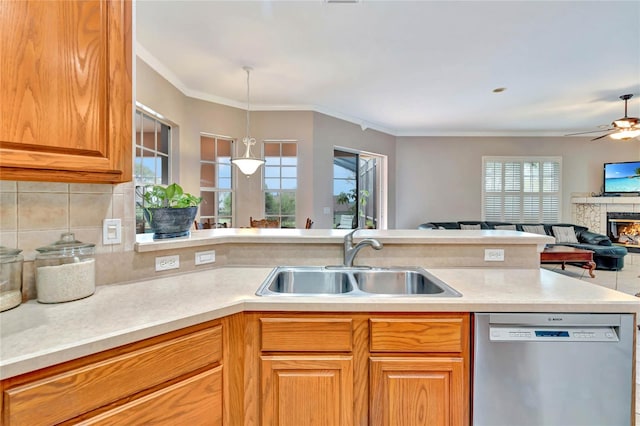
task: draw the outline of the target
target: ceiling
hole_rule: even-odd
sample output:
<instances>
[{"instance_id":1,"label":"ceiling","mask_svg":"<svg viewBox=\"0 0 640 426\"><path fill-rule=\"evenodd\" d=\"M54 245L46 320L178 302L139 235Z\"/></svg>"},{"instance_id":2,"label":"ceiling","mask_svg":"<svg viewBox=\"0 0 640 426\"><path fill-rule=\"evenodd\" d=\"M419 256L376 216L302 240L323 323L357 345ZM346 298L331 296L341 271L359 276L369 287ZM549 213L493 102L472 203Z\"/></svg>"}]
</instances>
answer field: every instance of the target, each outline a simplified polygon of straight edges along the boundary
<instances>
[{"instance_id":1,"label":"ceiling","mask_svg":"<svg viewBox=\"0 0 640 426\"><path fill-rule=\"evenodd\" d=\"M185 95L241 108L248 106L245 66L251 66L251 110L313 110L398 136L554 135L595 130L624 115L624 104L618 96L631 92L636 96L629 101L629 116L640 116L640 1L432 1L362 0L357 3L333 3L325 1L136 1L136 54L181 90ZM501 93L492 93L499 86L507 89Z\"/></svg>"}]
</instances>

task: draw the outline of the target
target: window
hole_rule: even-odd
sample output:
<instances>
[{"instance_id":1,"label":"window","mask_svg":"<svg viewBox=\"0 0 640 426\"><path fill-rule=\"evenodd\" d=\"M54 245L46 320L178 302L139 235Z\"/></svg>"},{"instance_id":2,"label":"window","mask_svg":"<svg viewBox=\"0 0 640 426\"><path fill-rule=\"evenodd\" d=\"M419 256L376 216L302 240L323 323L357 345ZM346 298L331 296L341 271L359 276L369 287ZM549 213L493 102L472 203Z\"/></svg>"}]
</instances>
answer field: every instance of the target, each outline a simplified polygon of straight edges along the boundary
<instances>
[{"instance_id":1,"label":"window","mask_svg":"<svg viewBox=\"0 0 640 426\"><path fill-rule=\"evenodd\" d=\"M512 157L483 157L483 219L489 221L500 221L526 223L531 222L560 222L561 178L561 157L538 157L534 158Z\"/></svg>"},{"instance_id":2,"label":"window","mask_svg":"<svg viewBox=\"0 0 640 426\"><path fill-rule=\"evenodd\" d=\"M204 228L227 227L232 227L232 204L233 194L231 157L233 140L228 137L202 134L200 140L200 189L203 202L200 206L200 222Z\"/></svg>"},{"instance_id":3,"label":"window","mask_svg":"<svg viewBox=\"0 0 640 426\"><path fill-rule=\"evenodd\" d=\"M297 142L269 141L263 144L265 158L264 175L265 215L267 219L279 219L281 228L296 228L296 201L297 179Z\"/></svg>"},{"instance_id":4,"label":"window","mask_svg":"<svg viewBox=\"0 0 640 426\"><path fill-rule=\"evenodd\" d=\"M170 166L171 126L158 118L153 111L143 106L143 109L137 109L135 115L135 135L134 183L136 187L136 233L143 233L149 230L143 215L141 206L143 202L142 195L146 186L158 184L167 185L170 180L169 172Z\"/></svg>"},{"instance_id":5,"label":"window","mask_svg":"<svg viewBox=\"0 0 640 426\"><path fill-rule=\"evenodd\" d=\"M378 190L380 178L378 170L381 157L377 155L363 152L353 152L335 149L334 153L333 170L334 226L341 229L359 227L378 228L379 222L378 212L379 208L378 197Z\"/></svg>"}]
</instances>

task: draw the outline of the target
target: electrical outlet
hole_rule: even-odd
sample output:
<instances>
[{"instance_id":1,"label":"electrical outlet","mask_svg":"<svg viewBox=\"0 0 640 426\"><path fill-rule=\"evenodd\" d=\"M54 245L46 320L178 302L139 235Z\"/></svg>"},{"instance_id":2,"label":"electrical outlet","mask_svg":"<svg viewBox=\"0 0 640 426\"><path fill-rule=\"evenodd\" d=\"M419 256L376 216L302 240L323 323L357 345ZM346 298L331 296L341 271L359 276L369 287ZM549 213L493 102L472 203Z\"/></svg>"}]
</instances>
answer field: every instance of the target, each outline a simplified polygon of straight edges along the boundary
<instances>
[{"instance_id":1,"label":"electrical outlet","mask_svg":"<svg viewBox=\"0 0 640 426\"><path fill-rule=\"evenodd\" d=\"M179 264L179 255L170 255L172 256L155 257L155 271L163 271L173 269L178 269L180 265Z\"/></svg>"},{"instance_id":2,"label":"electrical outlet","mask_svg":"<svg viewBox=\"0 0 640 426\"><path fill-rule=\"evenodd\" d=\"M196 252L195 255L195 265L199 265L213 263L215 262L215 250L208 250L210 251Z\"/></svg>"},{"instance_id":3,"label":"electrical outlet","mask_svg":"<svg viewBox=\"0 0 640 426\"><path fill-rule=\"evenodd\" d=\"M504 249L485 249L485 253L484 258L485 261L504 261Z\"/></svg>"}]
</instances>

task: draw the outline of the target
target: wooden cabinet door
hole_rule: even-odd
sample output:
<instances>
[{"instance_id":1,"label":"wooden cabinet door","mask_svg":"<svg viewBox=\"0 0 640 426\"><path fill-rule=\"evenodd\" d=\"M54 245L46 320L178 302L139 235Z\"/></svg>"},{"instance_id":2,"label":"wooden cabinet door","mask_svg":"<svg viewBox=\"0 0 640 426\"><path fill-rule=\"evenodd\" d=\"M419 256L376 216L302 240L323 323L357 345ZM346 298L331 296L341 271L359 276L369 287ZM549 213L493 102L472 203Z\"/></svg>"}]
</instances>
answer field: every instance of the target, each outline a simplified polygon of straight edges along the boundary
<instances>
[{"instance_id":1,"label":"wooden cabinet door","mask_svg":"<svg viewBox=\"0 0 640 426\"><path fill-rule=\"evenodd\" d=\"M0 175L2 179L80 182L125 182L131 180L132 158L132 60L131 0L46 1L23 0L0 2L0 119Z\"/></svg>"},{"instance_id":2,"label":"wooden cabinet door","mask_svg":"<svg viewBox=\"0 0 640 426\"><path fill-rule=\"evenodd\" d=\"M374 426L378 425L391 426L462 426L467 424L469 396L464 383L464 363L462 358L428 357L413 358L409 357L373 357L370 361L370 424Z\"/></svg>"},{"instance_id":3,"label":"wooden cabinet door","mask_svg":"<svg viewBox=\"0 0 640 426\"><path fill-rule=\"evenodd\" d=\"M310 424L321 426L347 426L353 424L353 356L315 356L311 355L283 356L261 356L262 425L295 426Z\"/></svg>"}]
</instances>

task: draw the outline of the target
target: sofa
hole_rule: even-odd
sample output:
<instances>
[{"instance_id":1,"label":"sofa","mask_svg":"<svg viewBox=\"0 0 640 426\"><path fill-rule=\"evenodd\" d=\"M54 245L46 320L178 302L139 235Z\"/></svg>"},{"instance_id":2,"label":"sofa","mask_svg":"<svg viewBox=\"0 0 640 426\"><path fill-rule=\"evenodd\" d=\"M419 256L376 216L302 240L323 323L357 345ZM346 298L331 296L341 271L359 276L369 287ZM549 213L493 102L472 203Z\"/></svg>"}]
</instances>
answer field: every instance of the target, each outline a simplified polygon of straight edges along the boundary
<instances>
[{"instance_id":1,"label":"sofa","mask_svg":"<svg viewBox=\"0 0 640 426\"><path fill-rule=\"evenodd\" d=\"M512 230L544 234L555 237L556 241L555 245L571 246L576 248L590 250L594 252L593 258L598 270L621 270L624 266L624 259L628 251L625 247L613 245L611 241L607 236L589 231L587 227L579 225L562 223L555 224L539 223L518 223L483 221L458 221L456 222L429 222L419 225L417 229L483 229Z\"/></svg>"}]
</instances>

